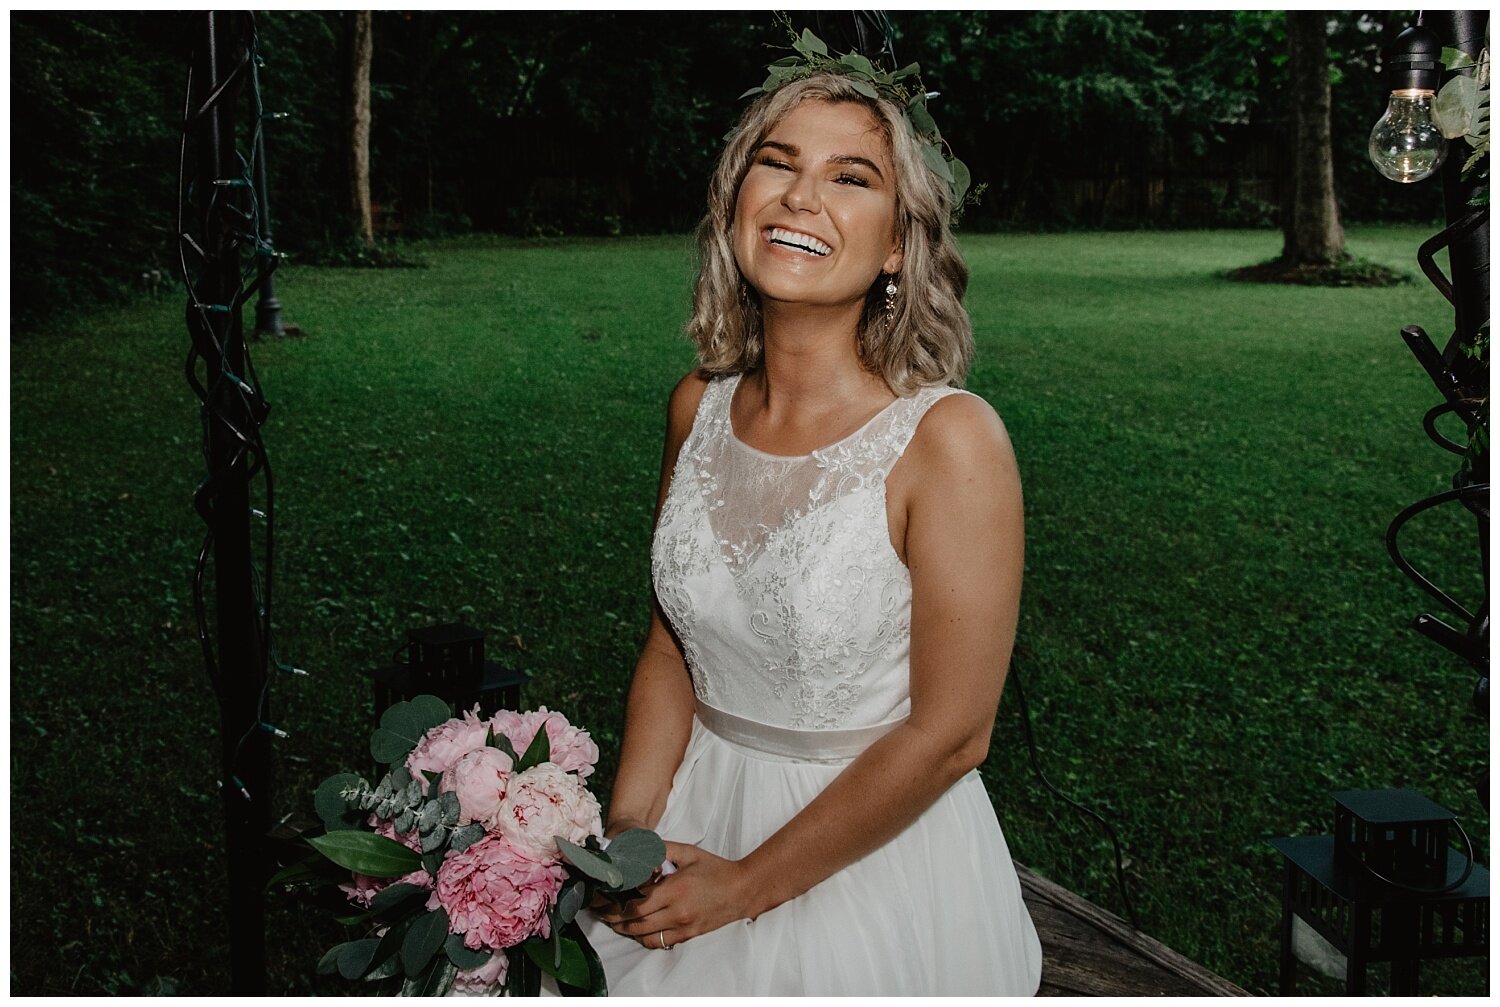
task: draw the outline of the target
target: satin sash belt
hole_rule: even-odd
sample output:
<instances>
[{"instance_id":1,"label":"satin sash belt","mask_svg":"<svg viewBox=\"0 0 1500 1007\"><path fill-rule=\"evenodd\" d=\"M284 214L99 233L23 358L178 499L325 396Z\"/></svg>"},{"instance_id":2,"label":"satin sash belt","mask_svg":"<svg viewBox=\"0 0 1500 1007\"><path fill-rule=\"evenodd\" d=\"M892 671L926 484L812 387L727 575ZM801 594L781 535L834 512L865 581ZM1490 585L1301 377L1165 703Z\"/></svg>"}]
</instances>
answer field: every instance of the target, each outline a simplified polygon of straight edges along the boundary
<instances>
[{"instance_id":1,"label":"satin sash belt","mask_svg":"<svg viewBox=\"0 0 1500 1007\"><path fill-rule=\"evenodd\" d=\"M802 730L778 727L746 719L712 707L699 700L695 703L697 717L704 727L724 740L766 754L803 762L839 762L851 759L863 752L869 745L906 721L906 717L884 723L861 728L816 730Z\"/></svg>"}]
</instances>

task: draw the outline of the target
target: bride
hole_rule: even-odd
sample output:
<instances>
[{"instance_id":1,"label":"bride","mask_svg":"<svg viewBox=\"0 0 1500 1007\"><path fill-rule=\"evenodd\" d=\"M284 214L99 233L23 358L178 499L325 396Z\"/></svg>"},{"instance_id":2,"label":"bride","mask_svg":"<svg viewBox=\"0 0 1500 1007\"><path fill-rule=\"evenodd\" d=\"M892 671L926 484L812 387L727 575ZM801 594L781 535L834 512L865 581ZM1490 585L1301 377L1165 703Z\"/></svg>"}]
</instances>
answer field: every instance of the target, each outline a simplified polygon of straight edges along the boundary
<instances>
[{"instance_id":1,"label":"bride","mask_svg":"<svg viewBox=\"0 0 1500 1007\"><path fill-rule=\"evenodd\" d=\"M1039 983L1041 953L997 819L976 769L986 758L1017 621L1023 559L1022 497L1016 463L1003 424L985 401L956 389L971 356L971 326L960 302L968 277L949 230L950 188L924 163L921 139L890 97L868 98L845 77L822 72L782 86L751 104L712 177L690 330L702 364L671 393L652 567L658 605L628 695L625 732L606 833L652 827L667 840L671 870L624 909L605 906L579 918L603 962L611 994L1033 994Z\"/></svg>"}]
</instances>

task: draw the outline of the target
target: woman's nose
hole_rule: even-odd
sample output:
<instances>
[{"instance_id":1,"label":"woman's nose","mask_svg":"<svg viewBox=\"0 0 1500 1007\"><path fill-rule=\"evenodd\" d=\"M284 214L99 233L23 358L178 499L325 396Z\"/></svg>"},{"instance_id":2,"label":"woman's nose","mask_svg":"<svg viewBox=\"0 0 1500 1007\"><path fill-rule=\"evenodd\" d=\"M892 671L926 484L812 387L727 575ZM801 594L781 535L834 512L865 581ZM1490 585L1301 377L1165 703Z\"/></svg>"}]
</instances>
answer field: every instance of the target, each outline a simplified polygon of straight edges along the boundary
<instances>
[{"instance_id":1,"label":"woman's nose","mask_svg":"<svg viewBox=\"0 0 1500 1007\"><path fill-rule=\"evenodd\" d=\"M800 172L793 177L784 192L782 201L783 205L794 212L804 210L815 213L821 208L820 197L817 188L817 180L813 174L808 172Z\"/></svg>"}]
</instances>

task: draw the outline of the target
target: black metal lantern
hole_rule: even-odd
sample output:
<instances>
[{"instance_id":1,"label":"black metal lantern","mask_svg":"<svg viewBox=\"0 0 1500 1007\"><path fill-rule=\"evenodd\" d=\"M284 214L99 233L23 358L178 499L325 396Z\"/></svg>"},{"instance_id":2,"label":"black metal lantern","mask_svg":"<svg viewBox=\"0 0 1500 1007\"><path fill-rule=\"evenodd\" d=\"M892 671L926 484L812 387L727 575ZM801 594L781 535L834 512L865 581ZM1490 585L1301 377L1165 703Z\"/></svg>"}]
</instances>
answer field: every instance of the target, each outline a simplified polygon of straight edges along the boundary
<instances>
[{"instance_id":1,"label":"black metal lantern","mask_svg":"<svg viewBox=\"0 0 1500 1007\"><path fill-rule=\"evenodd\" d=\"M1368 967L1377 963L1390 963L1392 995L1416 995L1421 960L1488 956L1488 871L1473 861L1472 845L1466 855L1448 846L1448 827L1457 823L1454 814L1411 790L1337 792L1334 835L1274 839L1269 842L1283 855L1285 868L1281 933L1280 993L1294 994L1298 931L1310 930L1341 957L1347 995L1366 993Z\"/></svg>"},{"instance_id":2,"label":"black metal lantern","mask_svg":"<svg viewBox=\"0 0 1500 1007\"><path fill-rule=\"evenodd\" d=\"M408 630L406 643L397 650L398 662L373 670L375 721L391 704L425 694L434 695L445 701L457 714L478 704L481 716L487 717L502 709L518 709L520 705L520 688L530 677L484 657L484 633L460 622Z\"/></svg>"}]
</instances>

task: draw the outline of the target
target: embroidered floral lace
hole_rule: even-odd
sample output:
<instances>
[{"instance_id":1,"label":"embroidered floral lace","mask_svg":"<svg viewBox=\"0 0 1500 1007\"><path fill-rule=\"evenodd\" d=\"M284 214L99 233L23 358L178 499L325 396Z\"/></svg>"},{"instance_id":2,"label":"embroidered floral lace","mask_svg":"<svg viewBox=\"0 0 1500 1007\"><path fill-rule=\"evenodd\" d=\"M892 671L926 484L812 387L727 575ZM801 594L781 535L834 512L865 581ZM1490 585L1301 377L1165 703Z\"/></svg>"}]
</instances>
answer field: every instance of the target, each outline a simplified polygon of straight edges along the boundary
<instances>
[{"instance_id":1,"label":"embroidered floral lace","mask_svg":"<svg viewBox=\"0 0 1500 1007\"><path fill-rule=\"evenodd\" d=\"M884 482L930 405L958 389L932 386L894 402L850 436L801 458L767 455L737 440L730 425L729 405L740 378L735 376L713 381L705 391L690 434L680 452L653 543L653 575L657 596L682 644L700 701L746 719L782 727L816 729L864 727L899 719L909 712L910 577L890 543Z\"/></svg>"}]
</instances>

